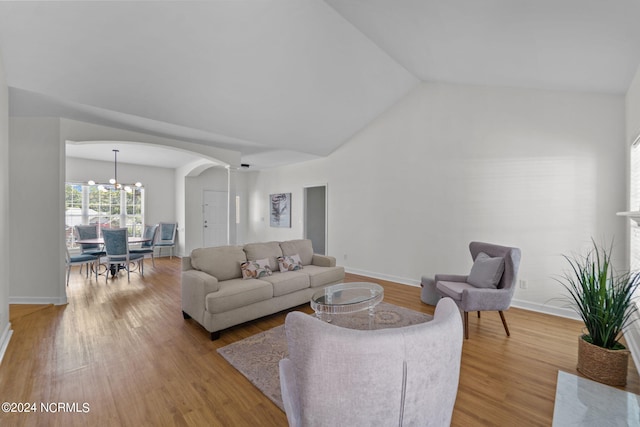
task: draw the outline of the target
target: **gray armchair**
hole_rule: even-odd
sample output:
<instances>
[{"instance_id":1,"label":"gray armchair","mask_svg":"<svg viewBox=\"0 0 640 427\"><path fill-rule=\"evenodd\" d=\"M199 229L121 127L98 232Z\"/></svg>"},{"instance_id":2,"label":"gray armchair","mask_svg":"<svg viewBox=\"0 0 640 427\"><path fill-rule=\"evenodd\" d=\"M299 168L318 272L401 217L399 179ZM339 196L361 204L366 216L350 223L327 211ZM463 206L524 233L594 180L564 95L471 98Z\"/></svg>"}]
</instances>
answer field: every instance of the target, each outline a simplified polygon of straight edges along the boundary
<instances>
[{"instance_id":1,"label":"gray armchair","mask_svg":"<svg viewBox=\"0 0 640 427\"><path fill-rule=\"evenodd\" d=\"M507 337L510 334L503 311L507 310L510 306L514 290L521 257L521 249L480 242L471 242L469 247L474 264L469 275L453 275L439 274L435 275L435 283L436 291L442 296L452 298L464 314L464 326L465 338L468 339L469 333L469 325L468 312L477 311L480 318L480 311L498 311L500 315Z\"/></svg>"},{"instance_id":2,"label":"gray armchair","mask_svg":"<svg viewBox=\"0 0 640 427\"><path fill-rule=\"evenodd\" d=\"M451 299L445 298L438 302L433 321L405 327L374 330L352 330L326 323L312 316L298 312L288 313L285 323L289 357L280 361L280 377L283 402L290 426L422 425L443 426L450 424L458 386L462 344L462 326L458 309Z\"/></svg>"}]
</instances>

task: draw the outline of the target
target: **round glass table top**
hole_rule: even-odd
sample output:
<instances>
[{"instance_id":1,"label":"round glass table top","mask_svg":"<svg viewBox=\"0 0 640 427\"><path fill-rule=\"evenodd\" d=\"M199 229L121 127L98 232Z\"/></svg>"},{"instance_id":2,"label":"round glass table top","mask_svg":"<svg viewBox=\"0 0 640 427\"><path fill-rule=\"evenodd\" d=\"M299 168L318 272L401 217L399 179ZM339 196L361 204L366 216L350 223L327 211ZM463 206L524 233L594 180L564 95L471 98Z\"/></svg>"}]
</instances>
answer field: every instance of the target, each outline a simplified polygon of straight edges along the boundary
<instances>
[{"instance_id":1,"label":"round glass table top","mask_svg":"<svg viewBox=\"0 0 640 427\"><path fill-rule=\"evenodd\" d=\"M383 299L384 289L378 284L366 282L352 282L328 286L314 293L311 299L311 307L317 314L324 313L330 314L351 313L368 309L372 309Z\"/></svg>"}]
</instances>

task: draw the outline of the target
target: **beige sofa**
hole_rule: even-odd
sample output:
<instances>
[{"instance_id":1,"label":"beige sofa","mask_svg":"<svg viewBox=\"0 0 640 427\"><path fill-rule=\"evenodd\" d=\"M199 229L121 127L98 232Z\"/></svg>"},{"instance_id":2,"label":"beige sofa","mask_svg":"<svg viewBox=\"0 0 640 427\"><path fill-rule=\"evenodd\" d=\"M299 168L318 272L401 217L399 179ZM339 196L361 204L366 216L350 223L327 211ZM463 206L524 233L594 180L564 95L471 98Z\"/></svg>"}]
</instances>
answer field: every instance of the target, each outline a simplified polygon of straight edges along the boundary
<instances>
[{"instance_id":1,"label":"beige sofa","mask_svg":"<svg viewBox=\"0 0 640 427\"><path fill-rule=\"evenodd\" d=\"M193 318L211 333L212 341L220 337L220 330L309 302L312 294L323 287L342 282L345 275L344 268L336 265L335 257L314 254L310 239L280 242L253 243L242 246L225 246L194 249L189 257L182 257L181 285L183 315L185 319ZM273 274L257 278L243 278L241 263L266 259ZM280 271L278 257L299 255L302 268L295 271Z\"/></svg>"}]
</instances>

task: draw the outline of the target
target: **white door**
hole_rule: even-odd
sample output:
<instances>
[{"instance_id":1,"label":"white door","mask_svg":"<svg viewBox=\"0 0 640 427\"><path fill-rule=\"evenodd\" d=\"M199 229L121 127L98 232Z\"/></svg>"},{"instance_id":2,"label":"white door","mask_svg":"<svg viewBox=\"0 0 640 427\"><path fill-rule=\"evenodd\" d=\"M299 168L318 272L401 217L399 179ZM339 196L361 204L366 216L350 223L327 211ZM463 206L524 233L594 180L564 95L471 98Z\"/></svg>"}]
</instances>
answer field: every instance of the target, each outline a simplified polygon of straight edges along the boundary
<instances>
[{"instance_id":1,"label":"white door","mask_svg":"<svg viewBox=\"0 0 640 427\"><path fill-rule=\"evenodd\" d=\"M224 191L219 191L203 190L203 247L222 246L228 244L228 193Z\"/></svg>"}]
</instances>

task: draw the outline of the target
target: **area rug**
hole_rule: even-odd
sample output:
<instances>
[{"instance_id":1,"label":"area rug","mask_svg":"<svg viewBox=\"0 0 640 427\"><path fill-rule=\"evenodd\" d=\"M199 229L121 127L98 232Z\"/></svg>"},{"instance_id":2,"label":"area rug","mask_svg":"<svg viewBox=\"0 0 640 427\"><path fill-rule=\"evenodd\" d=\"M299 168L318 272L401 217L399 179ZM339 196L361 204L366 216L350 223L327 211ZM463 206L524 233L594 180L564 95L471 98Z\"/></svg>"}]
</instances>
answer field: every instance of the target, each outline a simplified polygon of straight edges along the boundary
<instances>
[{"instance_id":1,"label":"area rug","mask_svg":"<svg viewBox=\"0 0 640 427\"><path fill-rule=\"evenodd\" d=\"M242 374L277 406L284 411L280 389L279 370L279 361L288 356L287 346L284 326L282 325L221 348L217 350L228 362ZM432 316L387 303L381 302L376 308L374 319L371 323L367 311L346 315L334 315L331 322L336 325L353 329L376 329L400 327L421 323L431 320Z\"/></svg>"}]
</instances>

